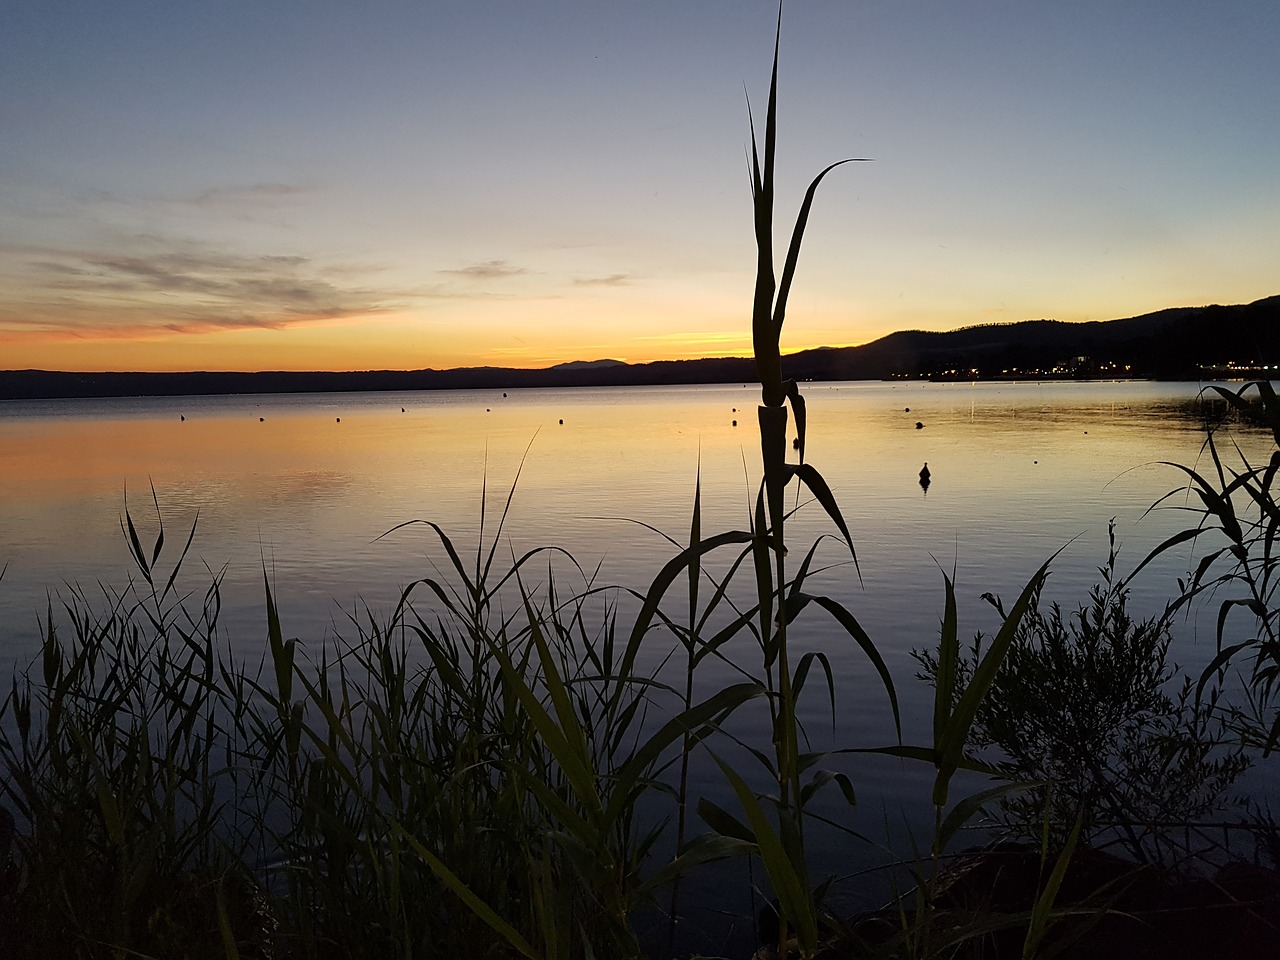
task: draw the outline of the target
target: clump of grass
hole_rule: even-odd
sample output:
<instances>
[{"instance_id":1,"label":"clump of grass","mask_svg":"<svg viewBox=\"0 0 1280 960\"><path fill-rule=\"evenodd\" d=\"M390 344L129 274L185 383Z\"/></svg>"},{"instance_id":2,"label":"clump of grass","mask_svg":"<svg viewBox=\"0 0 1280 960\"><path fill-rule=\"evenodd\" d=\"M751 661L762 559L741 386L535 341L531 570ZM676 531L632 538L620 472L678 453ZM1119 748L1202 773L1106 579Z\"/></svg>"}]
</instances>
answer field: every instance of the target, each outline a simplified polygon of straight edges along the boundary
<instances>
[{"instance_id":1,"label":"clump of grass","mask_svg":"<svg viewBox=\"0 0 1280 960\"><path fill-rule=\"evenodd\" d=\"M657 831L636 821L636 804L672 743L698 730L670 722L641 737L648 689L634 670L635 650L619 644L611 602L589 584L562 597L560 576L580 573L570 560L533 570L552 551L534 551L495 574L494 547L468 569L444 531L431 524L454 575L414 583L385 624L368 614L351 624L352 639L313 646L288 638L266 585L267 658L256 666L235 659L218 624L218 582L195 607L178 593L180 561L160 577L164 528L146 552L127 510L125 528L142 577L99 609L79 592L47 622L37 665L16 680L0 711L4 798L17 816L16 876L2 902L4 927L19 930L17 957L156 956L412 957L417 956L639 957L629 913L649 896L640 872ZM744 685L685 711L686 722L707 723L751 693Z\"/></svg>"},{"instance_id":2,"label":"clump of grass","mask_svg":"<svg viewBox=\"0 0 1280 960\"><path fill-rule=\"evenodd\" d=\"M30 671L15 678L0 708L0 761L6 772L0 788L18 823L3 926L13 934L12 956L93 957L126 945L144 955L222 956L228 917L237 917L243 947L266 936L250 879L242 871L244 849L238 843L240 812L225 791L227 766L239 747L215 643L219 605L216 579L199 604L177 602L174 591L180 560L165 577L158 568L164 541L162 524L151 550L144 552L130 517L126 533L141 578L119 593L103 588L99 607L77 589L56 616L51 601L42 629L42 652Z\"/></svg>"}]
</instances>

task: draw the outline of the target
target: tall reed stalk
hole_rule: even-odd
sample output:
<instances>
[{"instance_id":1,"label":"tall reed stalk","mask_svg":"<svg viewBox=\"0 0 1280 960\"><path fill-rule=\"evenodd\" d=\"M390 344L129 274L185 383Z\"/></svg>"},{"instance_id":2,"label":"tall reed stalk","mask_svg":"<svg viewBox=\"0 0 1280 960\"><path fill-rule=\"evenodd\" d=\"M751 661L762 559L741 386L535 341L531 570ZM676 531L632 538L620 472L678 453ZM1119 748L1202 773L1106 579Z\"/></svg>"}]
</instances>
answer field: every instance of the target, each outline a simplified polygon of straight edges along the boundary
<instances>
[{"instance_id":1,"label":"tall reed stalk","mask_svg":"<svg viewBox=\"0 0 1280 960\"><path fill-rule=\"evenodd\" d=\"M897 700L891 679L876 648L854 617L834 600L801 592L813 551L807 555L793 582L788 582L784 494L792 478L805 485L838 528L856 564L852 537L827 483L805 459L807 418L805 402L794 379L784 379L780 340L804 234L818 186L834 168L866 158L847 158L828 165L811 180L796 218L780 276L775 271L773 231L777 122L778 61L781 21L780 7L762 145L758 141L752 117L751 179L757 264L752 320L754 356L762 394L758 415L764 480L756 503L753 547L766 681L769 690L778 801L778 843L766 845L761 832L768 825L742 779L725 765L725 771L748 812L760 851L779 901L780 923L778 956L785 956L791 932L800 956L810 956L817 948L817 907L808 874L804 840L805 800L815 792L818 780L807 788L800 783L803 772L818 758L801 756L796 708L800 671L793 673L789 625L806 603L816 602L828 610L875 663L887 691L900 737ZM887 747L882 751L932 762L936 769L933 799L936 815L928 881L921 886L925 902L907 934L923 956L930 956L928 903L944 850L960 825L986 804L1010 788L1002 785L949 807L949 784L961 767L985 769L965 756L966 744L977 705L986 694L1018 624L1047 573L1047 562L1025 587L966 689L956 691L954 665L957 643L954 588L946 578L946 610L942 626L941 664L932 747ZM794 418L799 463L787 463L788 405Z\"/></svg>"}]
</instances>

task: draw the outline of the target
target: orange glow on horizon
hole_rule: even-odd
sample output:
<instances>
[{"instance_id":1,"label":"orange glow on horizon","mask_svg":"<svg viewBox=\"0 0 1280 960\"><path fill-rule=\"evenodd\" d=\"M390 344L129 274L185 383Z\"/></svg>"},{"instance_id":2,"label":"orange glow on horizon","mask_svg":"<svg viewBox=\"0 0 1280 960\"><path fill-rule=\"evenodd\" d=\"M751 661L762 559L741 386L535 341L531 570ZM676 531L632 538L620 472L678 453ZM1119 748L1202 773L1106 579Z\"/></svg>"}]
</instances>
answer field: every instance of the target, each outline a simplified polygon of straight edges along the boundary
<instances>
[{"instance_id":1,"label":"orange glow on horizon","mask_svg":"<svg viewBox=\"0 0 1280 960\"><path fill-rule=\"evenodd\" d=\"M18 333L0 328L0 369L37 369L73 372L184 372L339 371L446 369L486 366L536 370L574 361L614 360L629 363L752 356L750 328L737 297L704 292L702 301L677 313L663 297L625 297L604 305L594 300L521 300L495 304L455 304L431 311L390 311L346 317L309 319L290 324L218 328L166 328L128 323L113 327L108 317L76 329L57 328ZM849 321L833 312L825 317L807 316L784 332L783 352L851 345Z\"/></svg>"},{"instance_id":2,"label":"orange glow on horizon","mask_svg":"<svg viewBox=\"0 0 1280 960\"><path fill-rule=\"evenodd\" d=\"M294 343L277 350L252 350L240 345L171 345L164 342L120 340L6 344L1 370L31 369L80 373L116 372L171 373L194 372L282 372L444 369L487 366L515 369L540 369L575 361L616 360L630 365L662 361L752 357L752 352L747 336L730 341L706 343L678 337L616 346L598 345L532 354L461 352L422 358L423 362L405 362L403 355L337 344ZM862 344L823 342L785 346L784 355L820 348L838 349Z\"/></svg>"}]
</instances>

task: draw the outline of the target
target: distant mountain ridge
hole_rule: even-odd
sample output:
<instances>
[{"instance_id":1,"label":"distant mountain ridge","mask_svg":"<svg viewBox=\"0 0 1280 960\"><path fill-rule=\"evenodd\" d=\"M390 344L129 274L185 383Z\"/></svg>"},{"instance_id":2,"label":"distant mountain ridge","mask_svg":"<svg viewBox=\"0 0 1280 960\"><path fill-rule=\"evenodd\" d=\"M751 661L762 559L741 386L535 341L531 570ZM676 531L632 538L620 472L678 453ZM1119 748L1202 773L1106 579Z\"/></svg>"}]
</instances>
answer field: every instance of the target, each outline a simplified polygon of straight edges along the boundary
<instances>
[{"instance_id":1,"label":"distant mountain ridge","mask_svg":"<svg viewBox=\"0 0 1280 960\"><path fill-rule=\"evenodd\" d=\"M1121 376L1163 379L1210 379L1228 375L1251 376L1265 367L1280 364L1280 295L1241 305L1173 308L1125 319L1079 323L1039 320L970 326L947 332L904 330L857 347L810 349L784 357L785 375L798 380L846 380L906 378L973 379ZM0 399L21 399L271 393L682 384L754 381L754 362L748 358L713 358L629 364L614 360L572 361L540 370L485 367L409 371L305 372L78 373L32 370L0 371Z\"/></svg>"},{"instance_id":2,"label":"distant mountain ridge","mask_svg":"<svg viewBox=\"0 0 1280 960\"><path fill-rule=\"evenodd\" d=\"M599 359L589 361L577 360L560 363L546 369L555 370L568 370L597 369L618 366L626 366L625 362L612 359Z\"/></svg>"},{"instance_id":3,"label":"distant mountain ridge","mask_svg":"<svg viewBox=\"0 0 1280 960\"><path fill-rule=\"evenodd\" d=\"M1111 373L1127 368L1128 376L1163 379L1201 379L1210 368L1224 367L1230 362L1243 368L1280 363L1280 295L1241 305L1172 308L1127 319L1070 323L1050 319L970 326L949 332L901 331L856 348L831 351L810 350L788 358L794 365L787 375L815 379L876 379L905 377L953 377L992 379L1016 375L1052 375L1054 368L1088 359L1058 374L1084 376Z\"/></svg>"}]
</instances>

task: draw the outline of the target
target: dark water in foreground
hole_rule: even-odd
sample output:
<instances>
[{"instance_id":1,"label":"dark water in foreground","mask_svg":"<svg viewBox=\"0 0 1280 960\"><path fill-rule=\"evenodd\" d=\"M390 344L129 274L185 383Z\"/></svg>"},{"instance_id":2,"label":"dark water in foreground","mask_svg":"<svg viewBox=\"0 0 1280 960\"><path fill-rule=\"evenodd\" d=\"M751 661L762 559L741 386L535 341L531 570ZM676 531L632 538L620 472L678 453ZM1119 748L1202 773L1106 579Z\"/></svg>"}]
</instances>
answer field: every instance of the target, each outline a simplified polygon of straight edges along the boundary
<instances>
[{"instance_id":1,"label":"dark water in foreground","mask_svg":"<svg viewBox=\"0 0 1280 960\"><path fill-rule=\"evenodd\" d=\"M174 557L192 523L198 524L184 583L200 592L214 570L223 572L224 627L234 648L256 658L265 640L262 581L264 563L274 585L286 633L315 644L340 631L357 604L389 613L405 583L438 571L442 553L421 526L381 535L407 519L436 520L460 544L474 550L487 488L486 539L493 536L508 489L519 472L500 556L547 544L565 548L603 582L643 589L673 549L644 525L687 539L696 476L701 475L704 535L745 526L759 473L754 388L735 385L665 388L141 399L0 403L0 598L0 660L24 665L35 651L46 597L102 582L122 585L131 569L119 522L126 501L146 540L155 533L154 488ZM1108 521L1115 519L1124 570L1188 519L1186 514L1147 508L1179 484L1179 475L1160 461L1195 464L1204 438L1197 422L1180 414L1197 385L1126 382L1054 384L809 384L809 460L822 472L843 509L857 547L857 572L835 542L824 545L821 588L853 610L884 655L900 691L907 740L924 738L932 692L915 680L910 650L935 644L942 607L942 571L955 571L962 637L992 626L985 591L1012 597L1042 562L1057 551L1046 596L1071 605L1083 599L1106 555ZM858 811L830 809L869 839L867 844L826 843L815 872L854 872L884 859L875 846L887 843L899 857L927 844L928 772L885 760L848 766L860 794ZM807 718L819 744L869 746L893 741L886 699L860 652L818 617L792 637L798 650L824 650L831 662L839 697L834 720L822 696L811 698ZM1148 570L1134 585L1135 612L1157 611L1193 558L1188 554ZM818 506L801 508L788 533L795 552L832 528ZM1193 622L1178 639L1177 660L1193 670L1211 657L1211 638L1197 641ZM733 678L732 667L714 665L699 678L709 691ZM850 902L883 896L883 884L851 884ZM767 729L747 717L742 734L765 744ZM698 787L722 796L724 785L704 768ZM1244 434L1239 442L1265 451L1269 437ZM927 460L933 483L922 493L916 474ZM645 666L654 669L670 648L654 647Z\"/></svg>"}]
</instances>

